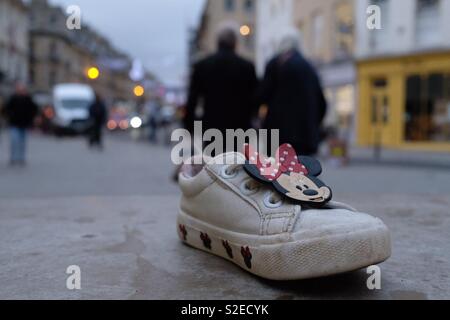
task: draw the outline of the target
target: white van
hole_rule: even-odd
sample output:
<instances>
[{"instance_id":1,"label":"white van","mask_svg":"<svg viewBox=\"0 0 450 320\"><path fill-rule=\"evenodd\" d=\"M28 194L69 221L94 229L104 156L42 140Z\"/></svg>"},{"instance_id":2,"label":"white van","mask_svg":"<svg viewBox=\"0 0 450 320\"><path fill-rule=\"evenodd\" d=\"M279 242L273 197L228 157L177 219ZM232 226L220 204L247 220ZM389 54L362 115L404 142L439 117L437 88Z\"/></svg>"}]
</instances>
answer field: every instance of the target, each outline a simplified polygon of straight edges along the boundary
<instances>
[{"instance_id":1,"label":"white van","mask_svg":"<svg viewBox=\"0 0 450 320\"><path fill-rule=\"evenodd\" d=\"M90 124L89 117L89 108L95 99L95 94L93 89L89 85L83 84L76 84L60 84L55 86L53 90L53 104L54 112L53 125L57 133L63 133L63 132L79 134L85 133L89 128Z\"/></svg>"}]
</instances>

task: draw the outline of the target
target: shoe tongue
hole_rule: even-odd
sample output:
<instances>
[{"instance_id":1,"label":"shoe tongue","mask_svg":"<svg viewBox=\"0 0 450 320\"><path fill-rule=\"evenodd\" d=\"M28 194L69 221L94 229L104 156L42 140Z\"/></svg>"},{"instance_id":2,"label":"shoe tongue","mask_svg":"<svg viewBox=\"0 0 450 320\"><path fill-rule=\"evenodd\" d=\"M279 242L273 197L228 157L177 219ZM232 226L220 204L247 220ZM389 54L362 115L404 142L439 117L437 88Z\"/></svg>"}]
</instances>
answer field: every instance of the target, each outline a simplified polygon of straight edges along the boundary
<instances>
[{"instance_id":1,"label":"shoe tongue","mask_svg":"<svg viewBox=\"0 0 450 320\"><path fill-rule=\"evenodd\" d=\"M241 164L245 164L245 157L242 153L234 152L230 152L228 153L221 154L207 161L208 166L209 165L226 165Z\"/></svg>"}]
</instances>

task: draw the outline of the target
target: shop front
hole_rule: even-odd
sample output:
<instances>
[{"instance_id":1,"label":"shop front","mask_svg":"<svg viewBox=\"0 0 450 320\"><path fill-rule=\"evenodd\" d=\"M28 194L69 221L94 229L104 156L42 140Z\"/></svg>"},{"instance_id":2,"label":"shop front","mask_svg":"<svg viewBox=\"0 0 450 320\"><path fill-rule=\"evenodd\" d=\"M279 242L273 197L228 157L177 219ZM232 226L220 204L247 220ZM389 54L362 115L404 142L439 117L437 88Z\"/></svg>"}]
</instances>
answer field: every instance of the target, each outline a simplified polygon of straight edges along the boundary
<instances>
[{"instance_id":1,"label":"shop front","mask_svg":"<svg viewBox=\"0 0 450 320\"><path fill-rule=\"evenodd\" d=\"M325 125L326 127L335 129L341 137L348 141L352 139L354 135L354 129L355 97L356 69L353 60L348 60L337 63L322 66L318 68L328 105L327 115L325 121Z\"/></svg>"},{"instance_id":2,"label":"shop front","mask_svg":"<svg viewBox=\"0 0 450 320\"><path fill-rule=\"evenodd\" d=\"M358 75L359 97L357 121L357 141L360 146L371 146L378 145L390 148L450 152L450 52L444 53L434 53L374 59L358 62Z\"/></svg>"}]
</instances>

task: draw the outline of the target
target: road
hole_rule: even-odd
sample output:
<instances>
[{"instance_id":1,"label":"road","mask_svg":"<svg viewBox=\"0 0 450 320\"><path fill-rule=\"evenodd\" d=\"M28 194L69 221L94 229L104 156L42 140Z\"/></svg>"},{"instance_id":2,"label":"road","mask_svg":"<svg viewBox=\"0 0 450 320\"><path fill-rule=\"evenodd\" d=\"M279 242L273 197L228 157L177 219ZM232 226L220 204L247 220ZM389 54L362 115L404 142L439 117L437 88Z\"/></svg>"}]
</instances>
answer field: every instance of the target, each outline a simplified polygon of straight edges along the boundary
<instances>
[{"instance_id":1,"label":"road","mask_svg":"<svg viewBox=\"0 0 450 320\"><path fill-rule=\"evenodd\" d=\"M170 149L141 142L133 142L127 137L108 136L104 152L88 150L84 140L69 138L60 139L35 135L30 140L29 164L23 169L7 167L5 140L0 146L0 299L280 299L340 299L344 298L361 299L450 299L450 235L450 173L448 169L434 167L377 165L360 163L341 169L325 166L323 178L333 189L336 200L343 200L362 210L382 218L391 229L393 241L393 256L382 265L382 290L369 290L366 285L367 275L364 270L327 278L289 282L277 282L262 280L221 259L189 248L178 241L175 223L179 193L177 186L170 181L169 176L173 167L169 159ZM81 290L67 290L66 285L66 267L77 264L81 269Z\"/></svg>"}]
</instances>

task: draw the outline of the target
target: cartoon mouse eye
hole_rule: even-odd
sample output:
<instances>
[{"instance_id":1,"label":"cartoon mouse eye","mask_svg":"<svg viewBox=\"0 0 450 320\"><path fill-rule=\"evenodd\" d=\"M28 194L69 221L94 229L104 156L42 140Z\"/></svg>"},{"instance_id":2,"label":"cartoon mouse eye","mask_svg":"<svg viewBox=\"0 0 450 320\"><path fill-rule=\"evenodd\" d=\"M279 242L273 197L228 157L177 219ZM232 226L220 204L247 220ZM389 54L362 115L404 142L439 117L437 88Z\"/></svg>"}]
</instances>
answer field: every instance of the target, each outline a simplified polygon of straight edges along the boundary
<instances>
[{"instance_id":1,"label":"cartoon mouse eye","mask_svg":"<svg viewBox=\"0 0 450 320\"><path fill-rule=\"evenodd\" d=\"M305 185L302 186L298 185L297 184L296 188L301 191L303 191L303 189L307 189L306 190L310 189L309 186Z\"/></svg>"}]
</instances>

